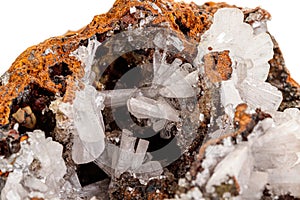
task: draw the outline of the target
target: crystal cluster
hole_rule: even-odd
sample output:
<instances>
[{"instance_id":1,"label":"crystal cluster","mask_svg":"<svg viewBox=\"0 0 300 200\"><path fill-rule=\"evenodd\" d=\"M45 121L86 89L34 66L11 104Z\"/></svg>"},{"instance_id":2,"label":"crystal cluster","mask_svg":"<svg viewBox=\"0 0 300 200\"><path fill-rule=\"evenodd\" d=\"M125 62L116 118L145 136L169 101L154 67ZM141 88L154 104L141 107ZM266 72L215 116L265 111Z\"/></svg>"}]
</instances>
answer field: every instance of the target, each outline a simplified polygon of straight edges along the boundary
<instances>
[{"instance_id":1,"label":"crystal cluster","mask_svg":"<svg viewBox=\"0 0 300 200\"><path fill-rule=\"evenodd\" d=\"M94 75L91 69L91 61L98 46L94 40L89 40L88 48L82 47L71 54L84 62L86 74L82 80L85 88L76 92L76 97L72 105L59 102L58 108L68 119L71 124L68 128L73 135L72 157L76 164L81 164L95 161L104 168L113 168L116 172L110 174L117 177L124 172L130 169L137 174L144 174L148 171L153 168L154 174L146 177L156 176L162 171L159 163L151 162L141 166L131 166L123 167L132 164L129 158L135 155L130 149L134 147L135 139L122 134L120 148L109 143L105 145L104 136L105 128L101 111L106 107L116 107L126 105L129 112L138 119L151 119L154 131L159 131L166 126L167 121L176 122L180 121L180 111L172 107L164 98L189 98L196 95L196 85L198 81L198 70L192 70L192 65L188 63L182 64L181 60L175 59L172 64L168 64L165 59L165 54L161 55L157 50L154 54L153 70L153 78L151 86L133 89L108 90L98 91L89 84L93 82ZM140 161L137 163L143 163L148 144L140 147L142 148L136 150ZM112 152L118 152L119 148L122 153L118 154ZM144 144L143 139L139 144Z\"/></svg>"},{"instance_id":2,"label":"crystal cluster","mask_svg":"<svg viewBox=\"0 0 300 200\"><path fill-rule=\"evenodd\" d=\"M221 89L222 103L229 115L230 109L234 108L240 103L245 102L253 108L261 108L264 110L276 110L279 106L282 100L282 94L278 89L266 82L270 67L268 62L273 56L273 43L270 37L266 32L262 32L255 34L252 27L248 24L244 23L244 15L241 10L234 8L225 8L219 10L214 16L214 20L210 29L204 34L198 47L198 55L195 62L201 64L203 56L211 52L228 50L233 64L232 66L233 70L232 77L228 80L221 82Z\"/></svg>"},{"instance_id":3,"label":"crystal cluster","mask_svg":"<svg viewBox=\"0 0 300 200\"><path fill-rule=\"evenodd\" d=\"M211 145L206 150L205 158L202 163L203 171L197 175L196 183L200 186L204 186L207 193L216 193L218 187L225 183L230 179L235 180L230 184L237 184L239 188L239 195L241 199L260 199L263 191L266 187L275 194L282 195L289 193L295 196L299 196L299 180L297 179L299 170L299 158L300 142L299 138L300 124L300 113L298 109L288 109L283 112L274 112L272 119L268 118L258 123L253 131L248 137L248 142L241 142L237 145L233 145L229 138L224 141L223 145Z\"/></svg>"},{"instance_id":4,"label":"crystal cluster","mask_svg":"<svg viewBox=\"0 0 300 200\"><path fill-rule=\"evenodd\" d=\"M77 49L75 51L71 52L70 56L73 56L77 58L81 62L83 66L85 71L84 75L85 76L81 79L88 84L92 84L92 82L95 78L95 75L93 71L92 70L92 65L94 61L95 60L93 60L96 53L97 47L101 45L101 43L97 41L98 40L94 37L93 37L89 39L88 45L87 47L83 46L81 46Z\"/></svg>"},{"instance_id":5,"label":"crystal cluster","mask_svg":"<svg viewBox=\"0 0 300 200\"><path fill-rule=\"evenodd\" d=\"M96 91L94 87L90 85L95 77L91 68L92 61L97 47L95 39L90 39L88 47L82 47L71 54L82 61L85 69L85 75L81 81L85 88L77 90L73 104L64 103L59 99L51 103L50 109L55 113L58 120L58 126L66 132L73 135L72 158L76 164L82 164L94 161L105 171L112 177L118 178L123 173L127 171L132 172L146 182L149 178L159 176L162 172L162 168L160 163L156 161L151 161L151 156L146 154L149 142L145 140L140 139L135 150L136 137L132 137L132 133L124 129L121 138L120 146L109 143L104 137L105 126L103 121L102 110L106 107L116 107L126 105L130 113L138 119L151 119L153 122L153 130L158 131L164 128L167 120L176 122L180 121L179 116L180 112L173 108L163 97L174 98L178 96L181 98L187 98L195 95L195 90L194 86L198 80L198 71L189 72L188 69L192 67L186 64L181 68L182 62L176 59L170 66L160 55L159 51L155 51L153 68L154 76L152 83L150 87L135 89L128 89ZM156 99L157 95L162 96Z\"/></svg>"},{"instance_id":6,"label":"crystal cluster","mask_svg":"<svg viewBox=\"0 0 300 200\"><path fill-rule=\"evenodd\" d=\"M17 200L33 198L58 199L59 197L61 182L66 172L66 168L65 163L62 157L62 152L63 148L61 144L55 142L50 138L45 138L43 131L35 130L34 132L28 133L29 139L28 141L24 141L21 145L21 149L18 153L13 164L13 172L9 173L5 186L1 192L1 199L6 200Z\"/></svg>"},{"instance_id":7,"label":"crystal cluster","mask_svg":"<svg viewBox=\"0 0 300 200\"><path fill-rule=\"evenodd\" d=\"M147 155L147 151L149 143L148 141L141 139L138 142L136 149L134 148L137 138L133 137L131 132L125 129L122 133L120 147L111 144L107 144L105 151L95 162L102 168L106 169L109 174L113 177L118 178L125 172L132 172L136 174L142 180L147 182L149 178L152 178L158 176L162 173L162 169L161 164L157 161L151 161L151 156Z\"/></svg>"},{"instance_id":8,"label":"crystal cluster","mask_svg":"<svg viewBox=\"0 0 300 200\"><path fill-rule=\"evenodd\" d=\"M196 96L195 87L198 81L198 71L196 70L190 72L186 69L193 67L188 63L182 66L182 61L178 59L174 60L171 65L166 63L165 58L166 55L161 56L157 50L154 54L153 71L153 78L152 82L151 87L146 89L145 93L150 95L154 97L158 95L162 96L156 100L145 96L139 96L130 98L127 102L128 109L135 117L143 119L144 118L155 118L168 120L176 122L180 121L179 115L180 113L169 105L164 99L163 97L168 98L187 98Z\"/></svg>"},{"instance_id":9,"label":"crystal cluster","mask_svg":"<svg viewBox=\"0 0 300 200\"><path fill-rule=\"evenodd\" d=\"M282 100L281 92L273 86L265 82L269 69L268 61L272 58L273 51L271 37L265 32L255 33L250 25L243 23L244 15L239 9L227 8L218 10L214 17L214 22L210 29L203 35L199 47L197 63L202 66L201 57L212 51L229 51L233 69L232 77L228 80L221 82L221 101L229 120L214 132L209 133L211 138L206 148L201 165L202 170L197 175L195 185L201 188L203 193L224 198L245 199L261 199L265 189L276 195L284 195L288 193L294 196L300 196L298 175L299 171L299 156L300 144L299 140L300 126L300 113L298 109L288 109L283 112L276 111ZM271 118L267 118L259 122L250 133L245 140L237 139L237 145L232 140L233 134L228 134L234 131L234 123L238 110L237 106L246 103L250 106L247 110L249 117L258 107L269 112ZM180 196L194 198L190 189L186 194Z\"/></svg>"},{"instance_id":10,"label":"crystal cluster","mask_svg":"<svg viewBox=\"0 0 300 200\"><path fill-rule=\"evenodd\" d=\"M65 137L69 138L72 134L73 141L72 154L72 158L76 164L81 164L91 162L100 156L104 149L105 144L104 141L104 125L101 110L102 103L101 98L96 97L96 92L95 88L90 86L91 85L86 85L82 91L78 91L75 99L73 104L67 103L62 102L60 98L56 100L51 103L50 108L56 114L56 118L58 122L57 126L68 134ZM100 104L96 104L96 98L99 103Z\"/></svg>"}]
</instances>

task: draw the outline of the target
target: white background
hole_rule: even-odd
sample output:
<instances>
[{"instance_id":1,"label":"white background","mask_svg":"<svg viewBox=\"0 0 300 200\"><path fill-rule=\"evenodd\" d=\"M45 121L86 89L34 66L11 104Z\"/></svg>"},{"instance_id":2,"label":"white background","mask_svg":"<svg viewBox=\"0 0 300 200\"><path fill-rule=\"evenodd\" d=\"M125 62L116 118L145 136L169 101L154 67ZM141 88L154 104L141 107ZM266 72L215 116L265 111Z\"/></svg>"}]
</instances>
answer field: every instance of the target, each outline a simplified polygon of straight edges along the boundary
<instances>
[{"instance_id":1,"label":"white background","mask_svg":"<svg viewBox=\"0 0 300 200\"><path fill-rule=\"evenodd\" d=\"M21 53L28 47L37 44L50 37L64 34L68 30L77 30L86 25L92 20L94 15L107 12L113 5L114 0L87 0L83 1L65 0L53 0L49 1L29 0L9 0L0 2L0 74L4 73L15 59ZM269 11L272 15L272 20L268 24L269 30L276 38L283 52L285 58L286 64L292 75L300 83L300 45L299 12L298 4L296 0L287 0L283 1L279 0L251 0L247 1L243 0L223 0L230 4L234 4L245 7L252 7L261 6ZM202 4L206 1L198 0L194 0L198 4Z\"/></svg>"}]
</instances>

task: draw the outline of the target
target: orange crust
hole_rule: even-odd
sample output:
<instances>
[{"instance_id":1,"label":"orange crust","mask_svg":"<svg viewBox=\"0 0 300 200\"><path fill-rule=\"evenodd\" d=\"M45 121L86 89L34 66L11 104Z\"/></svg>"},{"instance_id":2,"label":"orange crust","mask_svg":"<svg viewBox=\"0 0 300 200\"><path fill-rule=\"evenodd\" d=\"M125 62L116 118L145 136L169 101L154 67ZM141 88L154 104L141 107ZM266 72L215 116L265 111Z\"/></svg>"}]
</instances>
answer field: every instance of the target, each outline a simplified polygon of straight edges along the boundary
<instances>
[{"instance_id":1,"label":"orange crust","mask_svg":"<svg viewBox=\"0 0 300 200\"><path fill-rule=\"evenodd\" d=\"M213 83L219 82L230 79L231 78L232 70L232 62L229 56L229 51L223 51L221 52L213 52L208 54L204 56L204 63L205 73L208 77Z\"/></svg>"}]
</instances>

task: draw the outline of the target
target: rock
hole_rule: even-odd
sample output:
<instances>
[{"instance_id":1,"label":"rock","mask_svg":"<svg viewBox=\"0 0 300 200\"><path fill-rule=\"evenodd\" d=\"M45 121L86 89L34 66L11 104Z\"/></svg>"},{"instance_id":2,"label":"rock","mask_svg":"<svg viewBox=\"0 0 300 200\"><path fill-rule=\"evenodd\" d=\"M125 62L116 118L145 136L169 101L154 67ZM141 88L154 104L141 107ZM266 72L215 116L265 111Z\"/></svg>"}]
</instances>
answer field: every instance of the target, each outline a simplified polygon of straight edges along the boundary
<instances>
[{"instance_id":1,"label":"rock","mask_svg":"<svg viewBox=\"0 0 300 200\"><path fill-rule=\"evenodd\" d=\"M269 192L272 197L281 195L300 196L298 175L299 169L299 115L300 87L289 75L277 43L267 31L266 24L271 15L261 8L244 9L222 3L211 2L200 5L169 1L160 1L117 0L112 9L106 14L95 16L92 22L78 31L69 32L65 35L51 38L24 51L0 79L0 187L2 199L74 199L78 198L95 199L167 199L178 198L187 199L218 198L259 199Z\"/></svg>"}]
</instances>

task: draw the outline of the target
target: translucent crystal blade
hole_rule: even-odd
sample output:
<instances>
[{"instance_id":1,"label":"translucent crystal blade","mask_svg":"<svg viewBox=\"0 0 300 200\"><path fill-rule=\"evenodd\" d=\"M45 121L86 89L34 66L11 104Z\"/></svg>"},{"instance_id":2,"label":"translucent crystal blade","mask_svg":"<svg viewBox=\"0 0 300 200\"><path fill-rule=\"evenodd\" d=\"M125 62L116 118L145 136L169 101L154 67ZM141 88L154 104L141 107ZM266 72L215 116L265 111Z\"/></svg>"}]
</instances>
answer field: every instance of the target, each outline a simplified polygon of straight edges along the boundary
<instances>
[{"instance_id":1,"label":"translucent crystal blade","mask_svg":"<svg viewBox=\"0 0 300 200\"><path fill-rule=\"evenodd\" d=\"M224 107L228 106L229 105L233 105L233 107L235 107L239 104L243 102L241 99L239 92L236 88L233 81L231 80L227 80L229 81L223 81L221 87L221 101Z\"/></svg>"},{"instance_id":2,"label":"translucent crystal blade","mask_svg":"<svg viewBox=\"0 0 300 200\"><path fill-rule=\"evenodd\" d=\"M130 136L123 131L119 153L117 160L116 160L117 162L113 164L115 171L115 176L118 177L123 173L128 170L129 170L133 162L134 156L134 148L136 140L136 138Z\"/></svg>"},{"instance_id":3,"label":"translucent crystal blade","mask_svg":"<svg viewBox=\"0 0 300 200\"><path fill-rule=\"evenodd\" d=\"M227 156L218 164L213 173L206 186L207 191L213 191L213 187L219 185L227 180L228 176L231 177L235 177L237 180L239 185L243 186L246 185L249 180L251 171L249 167L245 167L247 166L251 166L251 157L249 160L248 151L248 147L246 146L241 146L237 148Z\"/></svg>"},{"instance_id":4,"label":"translucent crystal blade","mask_svg":"<svg viewBox=\"0 0 300 200\"><path fill-rule=\"evenodd\" d=\"M179 116L177 112L166 102L162 99L156 100L158 101L145 97L141 96L137 96L139 97L129 99L127 103L127 105L129 112L135 116L135 117L143 119L149 118L153 118L166 119L173 121L177 121L179 120Z\"/></svg>"},{"instance_id":5,"label":"translucent crystal blade","mask_svg":"<svg viewBox=\"0 0 300 200\"><path fill-rule=\"evenodd\" d=\"M150 142L142 139L140 139L138 143L138 145L136 149L135 158L133 161L132 165L132 169L135 170L139 168L142 164L144 161L145 156L148 148L149 143Z\"/></svg>"},{"instance_id":6,"label":"translucent crystal blade","mask_svg":"<svg viewBox=\"0 0 300 200\"><path fill-rule=\"evenodd\" d=\"M72 158L76 164L81 164L88 163L93 161L100 156L103 151L103 150L101 147L101 145L103 145L101 141L90 142L86 142L80 139L81 138L77 135L75 135L73 140L72 153Z\"/></svg>"},{"instance_id":7,"label":"translucent crystal blade","mask_svg":"<svg viewBox=\"0 0 300 200\"><path fill-rule=\"evenodd\" d=\"M136 173L142 174L143 179L147 179L149 176L149 178L158 176L162 174L163 170L162 166L161 165L158 161L150 161L146 163L140 166L141 167L136 170ZM148 173L148 176L147 175Z\"/></svg>"},{"instance_id":8,"label":"translucent crystal blade","mask_svg":"<svg viewBox=\"0 0 300 200\"><path fill-rule=\"evenodd\" d=\"M262 196L263 192L264 188L265 190L265 185L267 185L269 176L268 175L266 172L253 172L251 175L249 182L247 187L244 187L243 194L242 192L241 198L243 199L256 200L260 200Z\"/></svg>"},{"instance_id":9,"label":"translucent crystal blade","mask_svg":"<svg viewBox=\"0 0 300 200\"><path fill-rule=\"evenodd\" d=\"M269 35L265 33L260 33L262 34L255 35L253 38L252 44L245 49L246 50L245 55L251 55L250 59L258 66L262 64L263 64L267 63L265 62L273 58L273 54L274 54L272 50L273 48L273 43ZM264 81L266 80L261 80Z\"/></svg>"},{"instance_id":10,"label":"translucent crystal blade","mask_svg":"<svg viewBox=\"0 0 300 200\"><path fill-rule=\"evenodd\" d=\"M163 129L166 123L166 120L164 119L160 119L158 120L151 120L152 124L153 123L152 127L155 132L158 132Z\"/></svg>"},{"instance_id":11,"label":"translucent crystal blade","mask_svg":"<svg viewBox=\"0 0 300 200\"><path fill-rule=\"evenodd\" d=\"M92 84L95 78L95 74L92 70L92 66L94 59L95 54L97 49L101 44L97 39L93 37L94 38L89 39L87 47L83 46L80 46L78 49L71 53L71 56L75 56L77 59L81 61L84 68L85 73L83 78L81 80L87 84Z\"/></svg>"},{"instance_id":12,"label":"translucent crystal blade","mask_svg":"<svg viewBox=\"0 0 300 200\"><path fill-rule=\"evenodd\" d=\"M165 97L172 98L185 98L192 97L196 95L193 87L197 82L198 80L198 75L197 71L188 74L187 72L181 69L177 69L163 84L165 86L159 90L160 94Z\"/></svg>"},{"instance_id":13,"label":"translucent crystal blade","mask_svg":"<svg viewBox=\"0 0 300 200\"><path fill-rule=\"evenodd\" d=\"M103 145L99 146L100 149L104 149L104 123L102 118L102 114L98 112L98 110L95 105L95 99L96 91L94 87L87 85L86 85L84 90L76 92L76 97L74 101L74 106L73 106L75 118L74 121L78 134L81 140L88 142L102 141Z\"/></svg>"},{"instance_id":14,"label":"translucent crystal blade","mask_svg":"<svg viewBox=\"0 0 300 200\"><path fill-rule=\"evenodd\" d=\"M270 69L270 65L268 63L264 63L260 65L256 65L256 66L252 68L247 70L247 74L249 78L259 81L264 81L266 80Z\"/></svg>"},{"instance_id":15,"label":"translucent crystal blade","mask_svg":"<svg viewBox=\"0 0 300 200\"><path fill-rule=\"evenodd\" d=\"M270 128L266 134L259 138L259 140L254 143L252 149L254 156L256 160L256 167L260 169L260 170L264 170L274 168L284 168L282 167L290 168L294 167L298 161L298 157L297 153L300 152L300 139L299 135L300 127L299 123L294 120L290 120L275 128ZM278 148L274 148L275 145Z\"/></svg>"},{"instance_id":16,"label":"translucent crystal blade","mask_svg":"<svg viewBox=\"0 0 300 200\"><path fill-rule=\"evenodd\" d=\"M299 197L300 195L300 186L299 188L300 180L299 172L300 168L299 165L287 171L285 168L279 168L272 170L269 171L269 175L270 177L268 181L271 185L270 189L275 193L285 195L283 194L289 193L295 197Z\"/></svg>"},{"instance_id":17,"label":"translucent crystal blade","mask_svg":"<svg viewBox=\"0 0 300 200\"><path fill-rule=\"evenodd\" d=\"M274 87L270 84L265 82L261 82L248 78L246 80L242 82L239 86L241 96L244 101L248 103L251 107L256 108L260 108L264 110L277 110L279 107L283 99L282 94L278 89Z\"/></svg>"},{"instance_id":18,"label":"translucent crystal blade","mask_svg":"<svg viewBox=\"0 0 300 200\"><path fill-rule=\"evenodd\" d=\"M115 107L122 106L126 105L127 101L137 90L138 89L120 89L116 90L107 90L99 92L101 93L105 96L105 100L104 102L105 106L111 107Z\"/></svg>"},{"instance_id":19,"label":"translucent crystal blade","mask_svg":"<svg viewBox=\"0 0 300 200\"><path fill-rule=\"evenodd\" d=\"M147 151L149 142L140 138L137 143L137 138L133 137L131 132L125 129L122 132L121 142L120 147L111 144L107 144L105 150L101 156L96 159L95 163L100 167L110 174L111 176L115 177L119 177L123 172L127 171L131 172L142 178L146 177L146 179L160 175L162 172L162 168L159 162L154 161L150 161L147 157Z\"/></svg>"}]
</instances>

